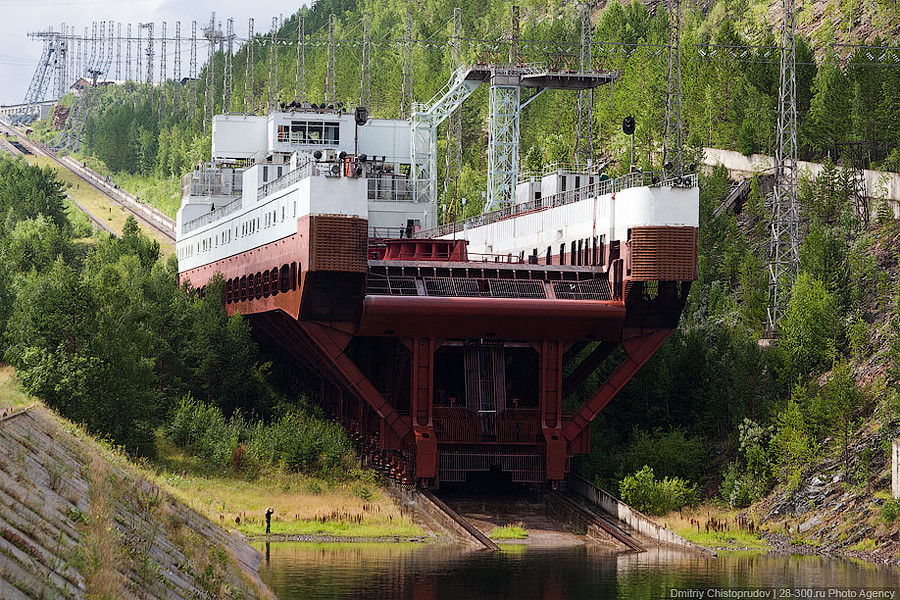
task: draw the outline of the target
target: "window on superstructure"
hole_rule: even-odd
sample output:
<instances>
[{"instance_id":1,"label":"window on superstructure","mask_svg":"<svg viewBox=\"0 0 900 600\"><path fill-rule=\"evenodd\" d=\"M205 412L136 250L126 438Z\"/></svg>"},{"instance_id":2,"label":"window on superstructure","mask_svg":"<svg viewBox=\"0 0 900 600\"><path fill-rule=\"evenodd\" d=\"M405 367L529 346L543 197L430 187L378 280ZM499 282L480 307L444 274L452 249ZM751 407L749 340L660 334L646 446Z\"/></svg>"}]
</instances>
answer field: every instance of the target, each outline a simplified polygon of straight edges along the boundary
<instances>
[{"instance_id":1,"label":"window on superstructure","mask_svg":"<svg viewBox=\"0 0 900 600\"><path fill-rule=\"evenodd\" d=\"M279 125L277 131L277 141L282 143L290 141L289 137L290 133L289 127L286 125Z\"/></svg>"}]
</instances>

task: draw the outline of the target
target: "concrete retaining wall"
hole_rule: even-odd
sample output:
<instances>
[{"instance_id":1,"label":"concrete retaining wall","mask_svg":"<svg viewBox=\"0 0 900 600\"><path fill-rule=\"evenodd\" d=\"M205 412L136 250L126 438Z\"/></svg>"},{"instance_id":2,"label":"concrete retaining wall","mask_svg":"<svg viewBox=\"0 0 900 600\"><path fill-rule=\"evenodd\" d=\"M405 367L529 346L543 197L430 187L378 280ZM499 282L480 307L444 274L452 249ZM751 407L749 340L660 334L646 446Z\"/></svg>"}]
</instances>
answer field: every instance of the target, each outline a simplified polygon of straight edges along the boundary
<instances>
[{"instance_id":1,"label":"concrete retaining wall","mask_svg":"<svg viewBox=\"0 0 900 600\"><path fill-rule=\"evenodd\" d=\"M900 499L900 438L898 438L893 440L892 451L892 496L895 498Z\"/></svg>"},{"instance_id":2,"label":"concrete retaining wall","mask_svg":"<svg viewBox=\"0 0 900 600\"><path fill-rule=\"evenodd\" d=\"M662 545L666 545L694 552L698 552L706 554L715 554L709 550L690 542L681 536L649 519L649 518L607 492L576 475L570 474L567 480L568 488L589 500L600 508L606 513L628 526L632 531L647 539Z\"/></svg>"},{"instance_id":3,"label":"concrete retaining wall","mask_svg":"<svg viewBox=\"0 0 900 600\"><path fill-rule=\"evenodd\" d=\"M757 154L746 156L738 152L712 148L704 148L704 157L703 164L709 166L722 165L726 167L733 176L746 177L759 172L773 172L774 159L770 156ZM900 173L865 170L863 171L867 194L872 198L884 193L886 198L892 202L896 214L900 200ZM824 167L821 163L799 161L801 172L805 172L814 177L818 176Z\"/></svg>"}]
</instances>

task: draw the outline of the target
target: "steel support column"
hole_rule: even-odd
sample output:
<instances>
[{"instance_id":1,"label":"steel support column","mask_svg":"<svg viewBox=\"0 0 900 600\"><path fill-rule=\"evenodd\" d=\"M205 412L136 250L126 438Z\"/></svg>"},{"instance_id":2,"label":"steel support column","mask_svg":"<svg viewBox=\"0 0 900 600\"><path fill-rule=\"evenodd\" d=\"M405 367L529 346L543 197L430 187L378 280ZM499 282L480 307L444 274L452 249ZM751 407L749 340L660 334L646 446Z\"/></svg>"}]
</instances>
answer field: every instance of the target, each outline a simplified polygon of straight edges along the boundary
<instances>
[{"instance_id":1,"label":"steel support column","mask_svg":"<svg viewBox=\"0 0 900 600\"><path fill-rule=\"evenodd\" d=\"M411 345L413 367L411 381L411 403L412 423L416 444L416 477L420 479L434 479L437 475L437 441L434 433L433 420L433 385L434 355L437 345L434 338L415 338Z\"/></svg>"},{"instance_id":2,"label":"steel support column","mask_svg":"<svg viewBox=\"0 0 900 600\"><path fill-rule=\"evenodd\" d=\"M562 430L561 412L562 408L562 360L564 351L560 342L556 340L547 340L542 343L541 348L540 408L541 416L541 426L546 445L546 475L548 480L555 481L562 480L565 476L565 464L567 456L567 442Z\"/></svg>"},{"instance_id":3,"label":"steel support column","mask_svg":"<svg viewBox=\"0 0 900 600\"><path fill-rule=\"evenodd\" d=\"M370 381L344 352L350 336L323 326L305 322L298 322L298 327L305 335L312 346L339 371L350 389L369 404L387 426L401 439L405 438L410 432L410 426L378 391Z\"/></svg>"},{"instance_id":4,"label":"steel support column","mask_svg":"<svg viewBox=\"0 0 900 600\"><path fill-rule=\"evenodd\" d=\"M517 72L504 73L498 68L491 77L489 100L490 115L489 122L488 167L488 183L487 200L483 210L486 212L502 208L514 202L519 168L519 131L521 106L520 101L520 87L521 75Z\"/></svg>"}]
</instances>

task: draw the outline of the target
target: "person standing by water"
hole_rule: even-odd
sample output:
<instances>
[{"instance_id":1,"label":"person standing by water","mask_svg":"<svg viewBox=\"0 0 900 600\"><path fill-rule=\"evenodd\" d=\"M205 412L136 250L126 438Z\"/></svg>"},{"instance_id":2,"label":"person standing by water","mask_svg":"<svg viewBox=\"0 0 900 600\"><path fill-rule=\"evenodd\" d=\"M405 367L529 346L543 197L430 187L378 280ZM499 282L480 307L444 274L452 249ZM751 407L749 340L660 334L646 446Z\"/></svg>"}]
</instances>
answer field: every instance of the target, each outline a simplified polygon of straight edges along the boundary
<instances>
[{"instance_id":1,"label":"person standing by water","mask_svg":"<svg viewBox=\"0 0 900 600\"><path fill-rule=\"evenodd\" d=\"M265 515L266 523L266 534L270 534L271 518L274 512L274 508L270 506L267 510Z\"/></svg>"}]
</instances>

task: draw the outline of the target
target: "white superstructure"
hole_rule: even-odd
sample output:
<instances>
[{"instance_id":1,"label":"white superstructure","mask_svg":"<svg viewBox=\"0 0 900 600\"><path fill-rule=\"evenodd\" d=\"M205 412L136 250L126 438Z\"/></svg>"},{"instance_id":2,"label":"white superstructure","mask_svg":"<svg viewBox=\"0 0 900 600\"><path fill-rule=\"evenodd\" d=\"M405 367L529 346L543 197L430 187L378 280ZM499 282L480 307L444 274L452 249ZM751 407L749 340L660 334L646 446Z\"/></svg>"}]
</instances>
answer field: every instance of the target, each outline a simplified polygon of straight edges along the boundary
<instances>
[{"instance_id":1,"label":"white superstructure","mask_svg":"<svg viewBox=\"0 0 900 600\"><path fill-rule=\"evenodd\" d=\"M182 272L296 234L298 217L319 214L337 214L367 218L371 236L396 237L436 224L434 202L416 202L410 184L410 125L408 121L365 118L336 109L306 109L279 111L266 116L221 114L212 119L212 160L184 176L182 183L182 203L177 216L177 254Z\"/></svg>"}]
</instances>

